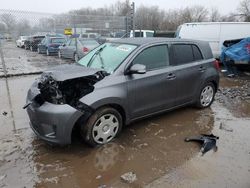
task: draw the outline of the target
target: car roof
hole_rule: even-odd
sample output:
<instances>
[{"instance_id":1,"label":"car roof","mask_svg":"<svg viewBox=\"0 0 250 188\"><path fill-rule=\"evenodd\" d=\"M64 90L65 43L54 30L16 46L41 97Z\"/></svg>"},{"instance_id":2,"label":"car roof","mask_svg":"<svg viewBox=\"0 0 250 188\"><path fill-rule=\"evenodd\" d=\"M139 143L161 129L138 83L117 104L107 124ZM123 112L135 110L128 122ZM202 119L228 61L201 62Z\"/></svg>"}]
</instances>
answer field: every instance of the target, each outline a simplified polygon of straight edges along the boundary
<instances>
[{"instance_id":1,"label":"car roof","mask_svg":"<svg viewBox=\"0 0 250 188\"><path fill-rule=\"evenodd\" d=\"M195 42L199 43L203 41L193 40L184 39L174 38L157 37L149 37L147 38L139 37L137 38L125 38L112 41L110 42L115 43L124 43L128 44L141 46L142 45L157 43L164 42Z\"/></svg>"}]
</instances>

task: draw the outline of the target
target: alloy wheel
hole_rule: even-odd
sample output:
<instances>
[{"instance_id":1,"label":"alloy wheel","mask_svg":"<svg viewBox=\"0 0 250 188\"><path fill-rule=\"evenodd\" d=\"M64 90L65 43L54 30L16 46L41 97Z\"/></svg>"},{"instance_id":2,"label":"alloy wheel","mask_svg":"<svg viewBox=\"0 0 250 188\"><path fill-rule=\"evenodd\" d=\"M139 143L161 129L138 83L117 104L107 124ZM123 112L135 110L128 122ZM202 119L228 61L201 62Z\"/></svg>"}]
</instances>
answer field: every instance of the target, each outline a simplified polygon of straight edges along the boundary
<instances>
[{"instance_id":1,"label":"alloy wheel","mask_svg":"<svg viewBox=\"0 0 250 188\"><path fill-rule=\"evenodd\" d=\"M200 97L200 104L204 107L206 107L210 105L213 99L214 94L214 90L212 86L208 85L202 90Z\"/></svg>"}]
</instances>

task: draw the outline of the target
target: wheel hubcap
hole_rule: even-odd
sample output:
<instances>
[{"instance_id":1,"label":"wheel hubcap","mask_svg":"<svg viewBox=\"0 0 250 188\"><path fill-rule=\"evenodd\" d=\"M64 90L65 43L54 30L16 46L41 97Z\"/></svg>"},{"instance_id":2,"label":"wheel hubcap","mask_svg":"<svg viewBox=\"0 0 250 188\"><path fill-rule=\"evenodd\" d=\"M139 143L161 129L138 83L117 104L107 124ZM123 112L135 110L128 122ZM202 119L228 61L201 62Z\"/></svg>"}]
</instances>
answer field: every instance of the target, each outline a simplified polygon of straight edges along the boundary
<instances>
[{"instance_id":1,"label":"wheel hubcap","mask_svg":"<svg viewBox=\"0 0 250 188\"><path fill-rule=\"evenodd\" d=\"M201 105L205 107L208 106L209 106L212 101L214 93L213 88L211 86L207 86L202 90L200 99L201 101Z\"/></svg>"},{"instance_id":2,"label":"wheel hubcap","mask_svg":"<svg viewBox=\"0 0 250 188\"><path fill-rule=\"evenodd\" d=\"M111 114L106 114L102 116L95 122L95 123L93 127L92 134L94 141L100 144L104 144L110 141L115 137L117 133L119 128L119 124L118 120L115 115Z\"/></svg>"}]
</instances>

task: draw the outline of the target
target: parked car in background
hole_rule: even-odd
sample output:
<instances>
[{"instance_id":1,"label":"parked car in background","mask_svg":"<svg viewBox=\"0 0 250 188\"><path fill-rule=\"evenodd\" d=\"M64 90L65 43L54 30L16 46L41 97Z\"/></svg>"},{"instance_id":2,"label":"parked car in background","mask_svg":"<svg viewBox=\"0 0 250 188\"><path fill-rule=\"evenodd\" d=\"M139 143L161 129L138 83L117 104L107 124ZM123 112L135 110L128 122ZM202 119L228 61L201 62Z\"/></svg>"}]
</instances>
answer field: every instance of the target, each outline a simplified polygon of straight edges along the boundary
<instances>
[{"instance_id":1,"label":"parked car in background","mask_svg":"<svg viewBox=\"0 0 250 188\"><path fill-rule=\"evenodd\" d=\"M92 39L96 40L99 44L102 44L106 42L106 37L104 37L97 33L82 33L84 34L80 34L79 37L79 38L88 39Z\"/></svg>"},{"instance_id":2,"label":"parked car in background","mask_svg":"<svg viewBox=\"0 0 250 188\"><path fill-rule=\"evenodd\" d=\"M0 34L0 39L5 39L4 36Z\"/></svg>"},{"instance_id":3,"label":"parked car in background","mask_svg":"<svg viewBox=\"0 0 250 188\"><path fill-rule=\"evenodd\" d=\"M140 37L144 37L142 38L149 37L154 37L154 31L152 30L135 30L135 34L133 36L133 32L131 29L130 36L131 37L137 37L135 38Z\"/></svg>"},{"instance_id":4,"label":"parked car in background","mask_svg":"<svg viewBox=\"0 0 250 188\"><path fill-rule=\"evenodd\" d=\"M176 37L186 39L203 40L209 42L210 45L214 56L215 58L219 58L222 51L222 49L224 41L229 40L244 38L246 38L250 36L250 22L195 22L193 23L186 23L178 27L178 28L176 32Z\"/></svg>"},{"instance_id":5,"label":"parked car in background","mask_svg":"<svg viewBox=\"0 0 250 188\"><path fill-rule=\"evenodd\" d=\"M82 33L84 34L80 34L79 38L88 38L95 39L100 37L100 34L96 33Z\"/></svg>"},{"instance_id":6,"label":"parked car in background","mask_svg":"<svg viewBox=\"0 0 250 188\"><path fill-rule=\"evenodd\" d=\"M24 46L24 47L26 50L37 51L38 45L45 37L44 35L36 35L32 36L28 37L29 38L25 41Z\"/></svg>"},{"instance_id":7,"label":"parked car in background","mask_svg":"<svg viewBox=\"0 0 250 188\"><path fill-rule=\"evenodd\" d=\"M177 31L155 31L154 33L154 37L161 37L174 38L175 36L175 32Z\"/></svg>"},{"instance_id":8,"label":"parked car in background","mask_svg":"<svg viewBox=\"0 0 250 188\"><path fill-rule=\"evenodd\" d=\"M60 46L66 43L66 38L62 37L54 36L45 36L45 38L41 41L42 42L38 44L37 51L39 53L44 53L48 56L52 54L57 54L59 49L59 45Z\"/></svg>"},{"instance_id":9,"label":"parked car in background","mask_svg":"<svg viewBox=\"0 0 250 188\"><path fill-rule=\"evenodd\" d=\"M208 42L177 39L159 38L127 38L103 44L96 48L90 52L75 64L59 66L47 71L42 74L40 79L36 80L28 92L25 109L26 107L30 120L32 129L39 137L48 142L63 145L71 143L73 129L79 132L88 144L93 146L98 145L105 144L111 141L117 136L124 126L136 120L188 105L195 105L200 108L208 108L212 103L219 84L219 76L217 64L213 56Z\"/></svg>"},{"instance_id":10,"label":"parked car in background","mask_svg":"<svg viewBox=\"0 0 250 188\"><path fill-rule=\"evenodd\" d=\"M58 54L59 58L69 58L75 60L75 62L76 62L84 56L90 51L98 46L99 46L99 44L96 40L92 39L75 38L71 38L73 39L68 40L66 44L64 44L61 46L59 48ZM76 49L77 47L77 51Z\"/></svg>"},{"instance_id":11,"label":"parked car in background","mask_svg":"<svg viewBox=\"0 0 250 188\"><path fill-rule=\"evenodd\" d=\"M19 36L19 37L16 41L16 46L21 48L25 47L24 46L25 41L28 39L28 36Z\"/></svg>"}]
</instances>

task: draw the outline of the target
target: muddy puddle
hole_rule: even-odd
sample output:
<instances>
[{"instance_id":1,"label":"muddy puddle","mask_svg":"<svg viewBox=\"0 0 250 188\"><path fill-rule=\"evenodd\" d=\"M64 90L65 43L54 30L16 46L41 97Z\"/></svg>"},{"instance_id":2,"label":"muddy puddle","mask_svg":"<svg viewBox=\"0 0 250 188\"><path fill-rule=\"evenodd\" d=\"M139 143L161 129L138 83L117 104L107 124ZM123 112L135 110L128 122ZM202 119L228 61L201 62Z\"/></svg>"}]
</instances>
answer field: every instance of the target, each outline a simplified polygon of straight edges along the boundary
<instances>
[{"instance_id":1,"label":"muddy puddle","mask_svg":"<svg viewBox=\"0 0 250 188\"><path fill-rule=\"evenodd\" d=\"M227 103L218 101L225 95L220 96L210 109L200 110L189 107L171 112L162 115L136 122L123 129L119 137L113 142L102 147L90 148L78 139L71 145L67 147L53 147L38 139L29 128L27 114L22 110L27 90L36 76L28 76L9 79L11 98L14 104L13 111L16 127L13 131L10 117L1 115L1 120L0 133L8 127L9 129L1 135L0 144L0 187L36 187L40 188L47 187L80 187L142 187L148 185L152 187L168 187L165 185L179 185L184 188L186 183L191 187L207 185L202 183L211 180L211 185L223 185L223 181L219 182L219 173L225 173L223 180L229 181L229 185L246 185L250 182L246 177L250 170L250 154L248 150L250 146L247 135L250 131L246 125L250 125L249 120L242 117L250 116L248 103L244 113L232 114ZM184 142L185 137L214 132L221 137L218 144L219 150L215 153L211 150L203 158L199 157L199 145L195 143L188 143ZM132 185L122 182L120 176L128 172L135 172L137 179ZM0 101L2 111L2 105L8 105L2 96L7 96L2 89ZM225 80L225 84L232 85L222 85L223 88L233 88L237 86ZM232 174L236 174L239 172L236 178L231 178ZM4 83L0 79L1 89ZM241 141L242 136L247 141ZM237 184L237 180L244 183ZM240 102L238 106L242 105L242 100ZM235 155L239 152L240 156ZM10 110L6 107L6 111Z\"/></svg>"}]
</instances>

